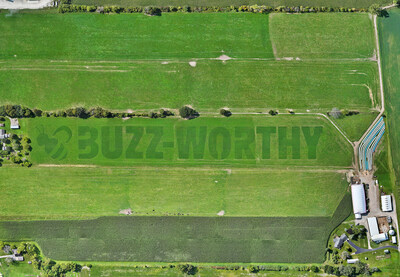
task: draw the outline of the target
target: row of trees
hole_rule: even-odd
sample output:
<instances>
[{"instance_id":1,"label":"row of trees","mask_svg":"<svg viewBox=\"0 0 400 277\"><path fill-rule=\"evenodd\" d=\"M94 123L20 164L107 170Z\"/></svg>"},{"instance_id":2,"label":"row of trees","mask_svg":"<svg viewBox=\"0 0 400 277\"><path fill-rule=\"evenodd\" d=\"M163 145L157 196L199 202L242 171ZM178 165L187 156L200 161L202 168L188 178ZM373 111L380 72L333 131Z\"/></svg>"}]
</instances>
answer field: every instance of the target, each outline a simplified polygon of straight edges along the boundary
<instances>
[{"instance_id":1,"label":"row of trees","mask_svg":"<svg viewBox=\"0 0 400 277\"><path fill-rule=\"evenodd\" d=\"M91 117L100 118L114 118L137 117L164 118L175 114L169 110L165 109L160 109L159 111L143 112L113 112L100 107L98 107L87 109L84 107L78 107L70 108L66 110L62 110L51 112L43 111L39 109L31 109L18 105L4 105L0 107L0 116L7 116L13 118L22 118L45 117L70 117L87 118Z\"/></svg>"},{"instance_id":2,"label":"row of trees","mask_svg":"<svg viewBox=\"0 0 400 277\"><path fill-rule=\"evenodd\" d=\"M186 6L172 6L156 7L152 6L144 7L131 7L109 6L99 7L95 6L77 5L71 4L70 0L65 0L60 2L59 9L59 13L80 12L94 12L96 11L102 13L143 13L149 15L161 15L162 12L170 13L177 12L184 12L188 13L193 12L239 12L262 13L278 12L291 13L306 13L329 12L370 12L375 13L375 7L380 8L378 4L375 4L368 9L360 8L362 9L339 7L328 7L320 6L322 7L298 6L279 6L274 8L269 6L261 5L248 5L224 7L216 6L198 6L194 7Z\"/></svg>"}]
</instances>

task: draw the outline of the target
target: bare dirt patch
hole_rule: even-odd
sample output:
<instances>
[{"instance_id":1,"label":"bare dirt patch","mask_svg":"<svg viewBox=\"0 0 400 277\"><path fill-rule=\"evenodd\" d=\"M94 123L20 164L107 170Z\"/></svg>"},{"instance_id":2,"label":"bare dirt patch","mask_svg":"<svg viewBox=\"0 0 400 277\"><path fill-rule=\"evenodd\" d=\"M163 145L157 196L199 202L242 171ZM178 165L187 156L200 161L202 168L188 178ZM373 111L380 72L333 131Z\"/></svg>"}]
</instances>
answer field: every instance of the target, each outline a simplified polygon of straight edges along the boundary
<instances>
[{"instance_id":1,"label":"bare dirt patch","mask_svg":"<svg viewBox=\"0 0 400 277\"><path fill-rule=\"evenodd\" d=\"M129 207L128 209L124 209L119 211L119 214L130 215L133 213L131 209Z\"/></svg>"}]
</instances>

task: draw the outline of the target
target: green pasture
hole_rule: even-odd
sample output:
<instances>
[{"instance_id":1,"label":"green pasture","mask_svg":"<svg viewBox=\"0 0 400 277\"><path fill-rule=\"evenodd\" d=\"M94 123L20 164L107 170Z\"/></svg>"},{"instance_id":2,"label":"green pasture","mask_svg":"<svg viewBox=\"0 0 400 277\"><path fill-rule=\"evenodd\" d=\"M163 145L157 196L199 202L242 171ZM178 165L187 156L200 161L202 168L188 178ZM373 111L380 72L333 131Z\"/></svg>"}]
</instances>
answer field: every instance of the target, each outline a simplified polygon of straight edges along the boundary
<instances>
[{"instance_id":1,"label":"green pasture","mask_svg":"<svg viewBox=\"0 0 400 277\"><path fill-rule=\"evenodd\" d=\"M156 0L74 0L71 2L75 4L94 5L116 5L125 7L140 6L196 6L208 6L227 7L233 5L239 6L242 5L252 5L254 4L272 6L270 7L287 6L315 6L356 8L367 8L374 3L378 3L382 5L386 4L390 4L393 2L386 0L338 0L333 2L328 0L273 0L269 1L265 0L192 0L162 0L164 1Z\"/></svg>"},{"instance_id":2,"label":"green pasture","mask_svg":"<svg viewBox=\"0 0 400 277\"><path fill-rule=\"evenodd\" d=\"M294 217L305 216L331 216L345 193L347 184L343 173L333 172L269 169L234 169L230 170L205 168L126 168L104 167L95 168L63 167L34 167L28 170L20 167L5 166L1 171L0 188L2 195L0 220L61 219L80 219L117 215L121 209L132 208L134 215L152 216L175 215L181 214L193 216L216 216L221 210L225 210L225 216L290 216Z\"/></svg>"},{"instance_id":3,"label":"green pasture","mask_svg":"<svg viewBox=\"0 0 400 277\"><path fill-rule=\"evenodd\" d=\"M392 158L389 163L385 161L380 162L381 166L377 169L385 176L385 180L390 181L389 170L386 168L390 165L393 167L396 180L391 180L397 183L400 177L400 165L399 161L400 157L400 141L399 132L400 128L399 121L400 99L399 95L400 91L400 81L399 77L400 71L400 11L397 9L393 9L389 11L389 16L384 18L379 18L378 22L380 38L380 45L382 60L382 66L384 82L384 88L386 104L385 106L388 117L387 118L388 131L390 144L390 156L387 151L385 157ZM398 200L399 187L393 187ZM390 185L388 189L390 192Z\"/></svg>"},{"instance_id":4,"label":"green pasture","mask_svg":"<svg viewBox=\"0 0 400 277\"><path fill-rule=\"evenodd\" d=\"M226 106L239 111L248 110L254 112L278 109L285 113L287 109L308 109L326 112L334 107L369 111L373 106L369 88L375 104L377 100L377 67L375 62L347 61L318 62L304 61L263 61L235 60L224 63L216 60L199 60L196 67L191 67L187 61L150 61L138 61L113 63L107 62L69 62L21 61L0 63L0 103L15 103L50 110L60 109L78 105L91 106L100 106L113 109L141 109L178 108L186 104L191 104L201 112L207 111L218 112L219 108Z\"/></svg>"},{"instance_id":5,"label":"green pasture","mask_svg":"<svg viewBox=\"0 0 400 277\"><path fill-rule=\"evenodd\" d=\"M108 15L76 13L71 14L20 12L8 17L5 12L0 14L0 59L5 59L11 62L23 59L34 60L65 60L102 61L170 59L216 58L223 54L236 58L274 58L268 31L269 15L242 13L227 13L193 14L173 13L164 15L160 17L149 17L142 14L118 14Z\"/></svg>"},{"instance_id":6,"label":"green pasture","mask_svg":"<svg viewBox=\"0 0 400 277\"><path fill-rule=\"evenodd\" d=\"M281 13L271 13L269 23L269 31L274 49L277 57L294 57L311 59L326 58L369 58L373 56L375 47L375 39L373 29L373 23L368 14L345 14L335 13L323 14L319 13L315 14L309 14L293 15Z\"/></svg>"},{"instance_id":7,"label":"green pasture","mask_svg":"<svg viewBox=\"0 0 400 277\"><path fill-rule=\"evenodd\" d=\"M351 210L351 201L348 193L343 199L332 217L189 217L185 216L163 217L127 217L103 217L95 220L63 221L38 221L0 222L0 238L8 241L13 240L33 240L38 242L45 255L57 260L108 261L177 262L181 261L200 262L282 262L298 263L323 262L326 244L326 239L332 229L348 216Z\"/></svg>"},{"instance_id":8,"label":"green pasture","mask_svg":"<svg viewBox=\"0 0 400 277\"><path fill-rule=\"evenodd\" d=\"M185 120L177 118L156 119L136 118L127 120L119 119L36 118L23 120L27 134L32 140L31 161L36 164L78 164L128 166L137 165L192 166L204 166L215 165L225 167L242 167L292 165L303 166L348 167L352 163L352 148L328 120L318 116L289 115L272 117L259 115L251 117L234 117L226 118L202 117L192 120Z\"/></svg>"}]
</instances>

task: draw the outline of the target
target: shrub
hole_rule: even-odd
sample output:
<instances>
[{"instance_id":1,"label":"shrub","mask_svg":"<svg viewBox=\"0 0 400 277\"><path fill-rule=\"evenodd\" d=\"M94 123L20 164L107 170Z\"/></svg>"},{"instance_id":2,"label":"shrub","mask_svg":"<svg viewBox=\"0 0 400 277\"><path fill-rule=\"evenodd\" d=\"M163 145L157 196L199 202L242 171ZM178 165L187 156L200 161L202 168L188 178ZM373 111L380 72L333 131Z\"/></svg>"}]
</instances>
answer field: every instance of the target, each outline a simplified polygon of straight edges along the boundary
<instances>
[{"instance_id":1,"label":"shrub","mask_svg":"<svg viewBox=\"0 0 400 277\"><path fill-rule=\"evenodd\" d=\"M183 273L189 275L195 275L197 272L197 267L193 266L195 265L187 264L181 264L177 266L178 270L179 270Z\"/></svg>"},{"instance_id":2,"label":"shrub","mask_svg":"<svg viewBox=\"0 0 400 277\"><path fill-rule=\"evenodd\" d=\"M230 117L232 114L228 109L224 108L220 109L220 114L226 117Z\"/></svg>"},{"instance_id":3,"label":"shrub","mask_svg":"<svg viewBox=\"0 0 400 277\"><path fill-rule=\"evenodd\" d=\"M184 106L180 108L179 111L180 116L183 118L189 119L194 118L198 116L198 113L194 109L189 106Z\"/></svg>"},{"instance_id":4,"label":"shrub","mask_svg":"<svg viewBox=\"0 0 400 277\"><path fill-rule=\"evenodd\" d=\"M145 7L143 11L144 13L145 14L151 16L161 16L162 13L160 8L156 7Z\"/></svg>"},{"instance_id":5,"label":"shrub","mask_svg":"<svg viewBox=\"0 0 400 277\"><path fill-rule=\"evenodd\" d=\"M378 5L380 4L373 4L369 7L368 11L372 14L380 16L382 12L382 10L380 6Z\"/></svg>"},{"instance_id":6,"label":"shrub","mask_svg":"<svg viewBox=\"0 0 400 277\"><path fill-rule=\"evenodd\" d=\"M274 116L278 114L278 112L274 110L270 110L269 113L271 116Z\"/></svg>"},{"instance_id":7,"label":"shrub","mask_svg":"<svg viewBox=\"0 0 400 277\"><path fill-rule=\"evenodd\" d=\"M315 272L319 272L319 267L314 265L312 265L310 269L311 271L317 273Z\"/></svg>"}]
</instances>

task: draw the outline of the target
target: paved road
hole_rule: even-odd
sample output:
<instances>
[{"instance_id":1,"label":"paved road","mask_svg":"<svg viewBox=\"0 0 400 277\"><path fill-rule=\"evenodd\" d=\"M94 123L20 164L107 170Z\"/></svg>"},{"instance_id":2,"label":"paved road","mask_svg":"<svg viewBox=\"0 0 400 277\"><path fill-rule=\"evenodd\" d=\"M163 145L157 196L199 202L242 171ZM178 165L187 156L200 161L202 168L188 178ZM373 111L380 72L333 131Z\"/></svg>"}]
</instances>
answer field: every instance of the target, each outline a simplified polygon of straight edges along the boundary
<instances>
[{"instance_id":1,"label":"paved road","mask_svg":"<svg viewBox=\"0 0 400 277\"><path fill-rule=\"evenodd\" d=\"M361 248L356 245L350 240L348 239L347 241L352 247L356 249L356 250L355 254L359 254L369 252L383 249L387 248L391 248L397 250L398 250L397 246L384 246L376 248L370 249Z\"/></svg>"}]
</instances>

